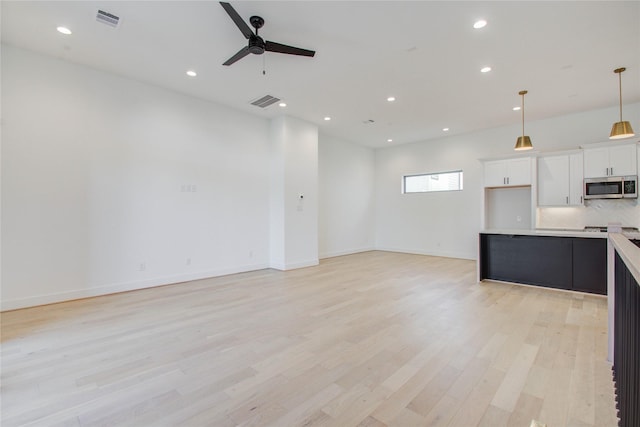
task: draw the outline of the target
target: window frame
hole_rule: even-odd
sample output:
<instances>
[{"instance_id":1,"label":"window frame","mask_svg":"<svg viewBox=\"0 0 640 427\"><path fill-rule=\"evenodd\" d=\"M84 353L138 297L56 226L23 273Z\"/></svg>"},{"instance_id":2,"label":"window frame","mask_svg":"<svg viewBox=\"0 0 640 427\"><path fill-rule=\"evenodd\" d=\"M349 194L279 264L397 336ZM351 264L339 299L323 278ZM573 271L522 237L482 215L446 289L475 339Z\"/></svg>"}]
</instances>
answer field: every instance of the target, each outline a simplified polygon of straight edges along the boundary
<instances>
[{"instance_id":1,"label":"window frame","mask_svg":"<svg viewBox=\"0 0 640 427\"><path fill-rule=\"evenodd\" d=\"M457 169L455 170L451 170L440 172L435 172L412 174L402 175L401 192L403 194L414 194L437 193L441 193L459 191L463 191L464 187L463 169ZM436 190L416 191L407 191L407 178L420 177L425 177L436 176L447 174L453 174L455 173L459 174L459 188L455 189Z\"/></svg>"}]
</instances>

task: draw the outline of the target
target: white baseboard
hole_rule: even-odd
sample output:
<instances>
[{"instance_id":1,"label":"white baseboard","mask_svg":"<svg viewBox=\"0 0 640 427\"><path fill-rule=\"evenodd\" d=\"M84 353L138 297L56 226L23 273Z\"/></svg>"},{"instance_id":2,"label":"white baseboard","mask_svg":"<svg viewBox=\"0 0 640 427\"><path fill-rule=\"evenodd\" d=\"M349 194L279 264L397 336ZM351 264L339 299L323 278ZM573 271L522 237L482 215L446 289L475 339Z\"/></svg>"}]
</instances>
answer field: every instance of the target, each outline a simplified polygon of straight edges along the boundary
<instances>
[{"instance_id":1,"label":"white baseboard","mask_svg":"<svg viewBox=\"0 0 640 427\"><path fill-rule=\"evenodd\" d=\"M367 247L365 248L359 248L339 251L329 252L327 252L320 254L320 259L324 259L329 258L342 256L354 254L359 253L373 251L377 249L374 247Z\"/></svg>"},{"instance_id":2,"label":"white baseboard","mask_svg":"<svg viewBox=\"0 0 640 427\"><path fill-rule=\"evenodd\" d=\"M315 266L319 264L319 258L300 262L287 264L279 263L247 265L218 270L206 271L170 276L165 276L143 280L89 287L85 289L80 289L30 297L4 300L0 301L0 311L4 311L62 302L72 300L99 296L160 286L216 277L232 274L271 268L283 271ZM332 252L322 254L321 258L327 258L347 255L375 250L462 259L476 260L477 254L456 253L448 252L434 252L403 248L383 247L372 248L374 247Z\"/></svg>"},{"instance_id":3,"label":"white baseboard","mask_svg":"<svg viewBox=\"0 0 640 427\"><path fill-rule=\"evenodd\" d=\"M389 247L378 247L374 250L393 252L412 254L432 256L438 257L473 260L476 261L477 257L476 253L449 252L443 251L427 251L416 249L397 248Z\"/></svg>"},{"instance_id":4,"label":"white baseboard","mask_svg":"<svg viewBox=\"0 0 640 427\"><path fill-rule=\"evenodd\" d=\"M268 264L254 264L225 269L206 271L170 276L166 276L142 280L91 287L88 288L23 298L4 300L0 301L0 311L5 311L50 304L73 300L106 295L148 288L204 279L269 268Z\"/></svg>"},{"instance_id":5,"label":"white baseboard","mask_svg":"<svg viewBox=\"0 0 640 427\"><path fill-rule=\"evenodd\" d=\"M276 262L272 263L269 267L277 270L284 271L307 267L316 266L319 264L319 260L317 259L310 260L301 262L285 264L280 262Z\"/></svg>"}]
</instances>

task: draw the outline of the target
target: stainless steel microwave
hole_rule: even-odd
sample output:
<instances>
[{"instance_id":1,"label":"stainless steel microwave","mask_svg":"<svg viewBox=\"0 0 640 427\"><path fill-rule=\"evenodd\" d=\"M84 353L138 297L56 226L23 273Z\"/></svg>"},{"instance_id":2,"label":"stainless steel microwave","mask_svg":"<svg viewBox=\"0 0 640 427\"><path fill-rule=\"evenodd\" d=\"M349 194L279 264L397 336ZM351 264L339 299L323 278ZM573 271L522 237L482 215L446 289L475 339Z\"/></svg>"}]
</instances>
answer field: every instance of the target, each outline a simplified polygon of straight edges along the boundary
<instances>
[{"instance_id":1,"label":"stainless steel microwave","mask_svg":"<svg viewBox=\"0 0 640 427\"><path fill-rule=\"evenodd\" d=\"M637 180L637 176L619 176L616 177L590 178L584 179L584 199L609 199L632 198L638 198Z\"/></svg>"}]
</instances>

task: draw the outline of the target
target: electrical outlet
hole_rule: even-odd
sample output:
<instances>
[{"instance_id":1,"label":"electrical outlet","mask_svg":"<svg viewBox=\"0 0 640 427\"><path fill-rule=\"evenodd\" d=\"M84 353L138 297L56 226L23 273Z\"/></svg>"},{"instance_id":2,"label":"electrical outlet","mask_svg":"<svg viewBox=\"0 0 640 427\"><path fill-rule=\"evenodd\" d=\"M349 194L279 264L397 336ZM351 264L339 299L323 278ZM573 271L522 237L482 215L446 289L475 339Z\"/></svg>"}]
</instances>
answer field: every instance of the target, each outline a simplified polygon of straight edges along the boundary
<instances>
[{"instance_id":1,"label":"electrical outlet","mask_svg":"<svg viewBox=\"0 0 640 427\"><path fill-rule=\"evenodd\" d=\"M189 266L191 265L191 258L187 258L186 261L186 265Z\"/></svg>"},{"instance_id":2,"label":"electrical outlet","mask_svg":"<svg viewBox=\"0 0 640 427\"><path fill-rule=\"evenodd\" d=\"M146 263L140 263L139 266L139 271L145 271L146 269Z\"/></svg>"}]
</instances>

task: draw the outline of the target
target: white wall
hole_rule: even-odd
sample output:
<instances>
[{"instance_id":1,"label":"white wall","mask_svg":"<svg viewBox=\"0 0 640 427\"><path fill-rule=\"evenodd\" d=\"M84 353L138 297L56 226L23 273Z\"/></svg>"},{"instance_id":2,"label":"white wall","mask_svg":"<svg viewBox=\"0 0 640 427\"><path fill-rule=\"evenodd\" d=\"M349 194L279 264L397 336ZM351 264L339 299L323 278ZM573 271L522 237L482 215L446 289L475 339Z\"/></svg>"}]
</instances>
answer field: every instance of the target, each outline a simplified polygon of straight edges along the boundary
<instances>
[{"instance_id":1,"label":"white wall","mask_svg":"<svg viewBox=\"0 0 640 427\"><path fill-rule=\"evenodd\" d=\"M309 266L318 265L318 129L316 125L291 117L282 116L271 121L271 174L272 178L271 191L271 248L270 263L273 268L284 270Z\"/></svg>"},{"instance_id":2,"label":"white wall","mask_svg":"<svg viewBox=\"0 0 640 427\"><path fill-rule=\"evenodd\" d=\"M532 190L530 186L524 187L514 187L485 189L485 210L486 228L491 229L530 229L531 225L532 199L531 194Z\"/></svg>"},{"instance_id":3,"label":"white wall","mask_svg":"<svg viewBox=\"0 0 640 427\"><path fill-rule=\"evenodd\" d=\"M292 148L276 165L269 148L275 122L117 76L2 45L2 234L1 309L13 308L269 267L271 244L278 245L270 215L282 209L282 245L288 244L293 256L281 263L286 268L317 262L317 258L375 249L402 251L473 259L476 255L477 235L480 229L482 168L478 159L511 155L519 125L376 150L361 147L315 131L307 124L292 120L280 129L307 143ZM560 150L606 140L611 123L617 119L617 107L528 123L526 129L538 151ZM402 175L463 169L465 190L457 192L401 195ZM625 115L638 130L639 104L625 105ZM286 241L285 222L303 232ZM627 209L632 217L640 212L638 204ZM282 168L282 177L273 174L272 165ZM550 210L542 218L558 223ZM290 174L284 164L292 160ZM306 195L303 202L296 198L299 193Z\"/></svg>"},{"instance_id":4,"label":"white wall","mask_svg":"<svg viewBox=\"0 0 640 427\"><path fill-rule=\"evenodd\" d=\"M267 267L269 260L269 121L131 80L7 46L2 46L2 309L6 309Z\"/></svg>"},{"instance_id":5,"label":"white wall","mask_svg":"<svg viewBox=\"0 0 640 427\"><path fill-rule=\"evenodd\" d=\"M319 145L319 252L321 258L365 251L374 249L375 214L374 195L374 150L321 133Z\"/></svg>"},{"instance_id":6,"label":"white wall","mask_svg":"<svg viewBox=\"0 0 640 427\"><path fill-rule=\"evenodd\" d=\"M482 169L480 159L513 155L513 147L520 132L520 125L510 126L381 149L376 151L375 175L376 201L376 248L379 249L475 259L477 250L477 236L481 228ZM553 151L575 148L585 144L606 141L612 124L618 117L618 108L614 107L526 123L526 133L531 137L535 151ZM401 181L403 175L458 170L464 170L464 190L456 192L412 194L401 195ZM640 103L624 105L624 114L637 130L640 126L637 119L640 115ZM640 217L640 206L635 211Z\"/></svg>"}]
</instances>

